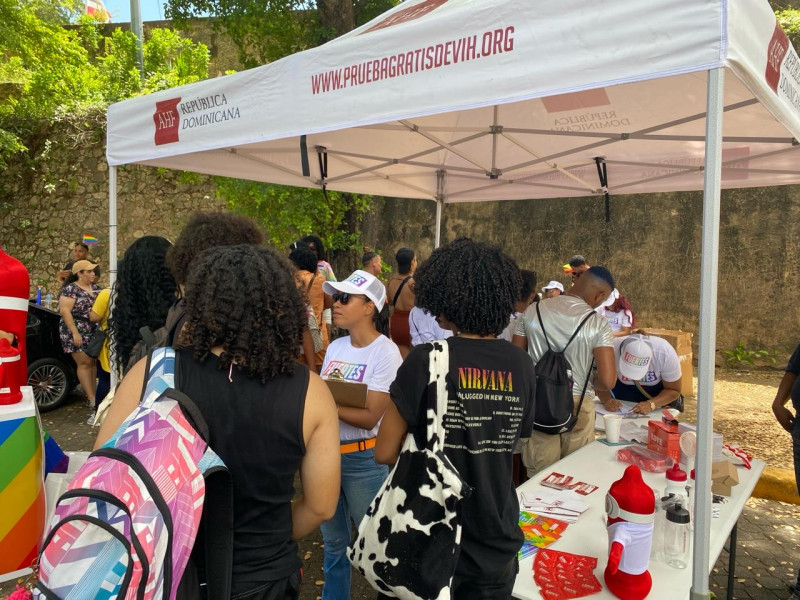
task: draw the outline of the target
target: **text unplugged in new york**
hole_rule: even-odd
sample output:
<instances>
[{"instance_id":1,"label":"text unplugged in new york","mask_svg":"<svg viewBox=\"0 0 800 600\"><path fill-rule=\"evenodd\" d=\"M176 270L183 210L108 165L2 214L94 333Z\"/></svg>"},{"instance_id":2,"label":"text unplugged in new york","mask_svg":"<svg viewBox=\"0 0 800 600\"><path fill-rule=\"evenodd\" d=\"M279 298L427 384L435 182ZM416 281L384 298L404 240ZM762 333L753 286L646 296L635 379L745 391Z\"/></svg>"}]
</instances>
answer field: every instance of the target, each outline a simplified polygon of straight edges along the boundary
<instances>
[{"instance_id":1,"label":"text unplugged in new york","mask_svg":"<svg viewBox=\"0 0 800 600\"><path fill-rule=\"evenodd\" d=\"M514 26L508 26L461 38L383 57L312 75L311 80L312 94L319 94L407 75L513 51L514 47Z\"/></svg>"}]
</instances>

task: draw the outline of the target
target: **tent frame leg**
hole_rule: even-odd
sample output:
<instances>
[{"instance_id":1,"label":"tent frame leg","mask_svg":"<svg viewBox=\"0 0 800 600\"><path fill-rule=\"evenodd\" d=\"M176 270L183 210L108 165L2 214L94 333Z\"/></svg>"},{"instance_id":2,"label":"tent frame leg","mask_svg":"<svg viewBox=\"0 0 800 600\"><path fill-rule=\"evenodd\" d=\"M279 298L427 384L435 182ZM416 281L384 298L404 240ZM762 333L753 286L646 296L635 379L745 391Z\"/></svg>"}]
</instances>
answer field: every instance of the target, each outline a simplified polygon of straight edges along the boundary
<instances>
[{"instance_id":1,"label":"tent frame leg","mask_svg":"<svg viewBox=\"0 0 800 600\"><path fill-rule=\"evenodd\" d=\"M702 236L698 374L697 419L697 443L695 495L695 517L691 600L704 600L709 598L709 579L711 512L711 474L717 304L719 236L724 80L724 71L720 68L708 70L708 81Z\"/></svg>"},{"instance_id":2,"label":"tent frame leg","mask_svg":"<svg viewBox=\"0 0 800 600\"><path fill-rule=\"evenodd\" d=\"M113 292L117 276L117 234L118 230L117 225L117 166L110 165L109 168L109 263L109 286ZM110 382L112 391L117 384L117 375L116 371L113 367L115 357L112 349L111 357ZM113 304L110 309L113 311ZM111 299L113 303L113 293Z\"/></svg>"}]
</instances>

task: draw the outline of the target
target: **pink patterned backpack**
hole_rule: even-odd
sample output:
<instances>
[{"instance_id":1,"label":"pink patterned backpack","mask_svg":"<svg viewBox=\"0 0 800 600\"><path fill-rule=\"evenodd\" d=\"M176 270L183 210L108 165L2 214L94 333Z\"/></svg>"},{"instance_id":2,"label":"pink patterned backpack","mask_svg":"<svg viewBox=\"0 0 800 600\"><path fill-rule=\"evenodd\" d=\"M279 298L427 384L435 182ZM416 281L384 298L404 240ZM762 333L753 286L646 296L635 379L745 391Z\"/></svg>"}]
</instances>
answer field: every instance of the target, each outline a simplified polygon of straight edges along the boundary
<instances>
[{"instance_id":1,"label":"pink patterned backpack","mask_svg":"<svg viewBox=\"0 0 800 600\"><path fill-rule=\"evenodd\" d=\"M206 595L210 600L229 599L232 556L232 492L230 475L221 460L208 446L208 427L195 404L175 388L176 354L172 348L155 348L150 355L147 368L148 377L139 406L104 446L93 452L73 478L67 491L60 497L40 557L35 598L116 599L149 599L200 598L200 579L207 579ZM198 534L208 543L198 544L198 551L192 554Z\"/></svg>"}]
</instances>

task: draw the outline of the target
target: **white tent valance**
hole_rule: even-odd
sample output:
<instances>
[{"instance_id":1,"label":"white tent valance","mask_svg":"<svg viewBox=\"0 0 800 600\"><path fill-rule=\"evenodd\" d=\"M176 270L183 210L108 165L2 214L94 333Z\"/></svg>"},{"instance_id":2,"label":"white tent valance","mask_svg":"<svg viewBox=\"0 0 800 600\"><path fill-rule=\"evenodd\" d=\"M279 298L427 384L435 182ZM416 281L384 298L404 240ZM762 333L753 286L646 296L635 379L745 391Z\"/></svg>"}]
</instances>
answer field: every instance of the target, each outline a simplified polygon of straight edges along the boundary
<instances>
[{"instance_id":1,"label":"white tent valance","mask_svg":"<svg viewBox=\"0 0 800 600\"><path fill-rule=\"evenodd\" d=\"M327 185L328 189L452 202L592 195L602 188L595 159L605 159L610 193L633 193L702 189L706 70L721 66L734 73L726 85L722 186L735 188L800 182L795 152L800 126L800 63L766 3L754 0L671 0L588 3L584 0L520 1L428 0L403 5L370 23L327 44L259 68L118 103L109 108L108 157L110 165L136 163L301 186ZM770 63L780 54L779 69Z\"/></svg>"}]
</instances>

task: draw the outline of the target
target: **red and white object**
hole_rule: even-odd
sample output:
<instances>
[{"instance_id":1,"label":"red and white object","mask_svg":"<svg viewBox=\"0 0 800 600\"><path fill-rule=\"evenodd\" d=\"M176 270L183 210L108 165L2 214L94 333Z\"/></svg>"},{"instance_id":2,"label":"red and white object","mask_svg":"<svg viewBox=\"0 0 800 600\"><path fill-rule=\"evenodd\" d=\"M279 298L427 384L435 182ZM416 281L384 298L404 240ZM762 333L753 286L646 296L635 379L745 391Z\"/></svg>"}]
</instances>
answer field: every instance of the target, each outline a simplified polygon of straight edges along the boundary
<instances>
[{"instance_id":1,"label":"red and white object","mask_svg":"<svg viewBox=\"0 0 800 600\"><path fill-rule=\"evenodd\" d=\"M642 479L641 471L634 464L626 468L622 478L612 484L606 497L607 528L609 541L609 554L607 566L604 573L604 580L610 592L622 600L643 600L649 593L652 586L652 579L648 570L653 531L655 508L655 497L653 491Z\"/></svg>"},{"instance_id":2,"label":"red and white object","mask_svg":"<svg viewBox=\"0 0 800 600\"><path fill-rule=\"evenodd\" d=\"M27 380L27 367L25 346L28 303L28 297L30 290L30 279L26 267L17 259L7 254L0 248L0 330L14 335L16 339L16 346L20 354L20 359L13 365L9 367L13 380L17 386L24 385Z\"/></svg>"},{"instance_id":3,"label":"red and white object","mask_svg":"<svg viewBox=\"0 0 800 600\"><path fill-rule=\"evenodd\" d=\"M85 12L101 21L105 21L109 19L109 14L102 0L85 0Z\"/></svg>"},{"instance_id":4,"label":"red and white object","mask_svg":"<svg viewBox=\"0 0 800 600\"><path fill-rule=\"evenodd\" d=\"M18 376L18 364L21 360L20 350L12 347L6 338L0 338L0 405L5 405L14 404L22 400L21 384L25 382L20 382Z\"/></svg>"}]
</instances>

